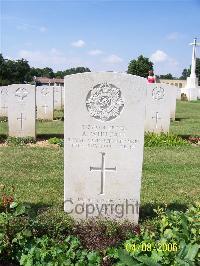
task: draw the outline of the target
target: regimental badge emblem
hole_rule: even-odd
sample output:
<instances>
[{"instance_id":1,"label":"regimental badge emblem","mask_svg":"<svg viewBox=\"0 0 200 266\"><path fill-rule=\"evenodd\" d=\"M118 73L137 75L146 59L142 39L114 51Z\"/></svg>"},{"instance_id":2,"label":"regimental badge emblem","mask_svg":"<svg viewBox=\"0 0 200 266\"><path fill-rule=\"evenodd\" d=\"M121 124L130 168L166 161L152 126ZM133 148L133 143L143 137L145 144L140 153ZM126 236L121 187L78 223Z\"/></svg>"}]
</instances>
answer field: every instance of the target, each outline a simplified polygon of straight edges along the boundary
<instances>
[{"instance_id":1,"label":"regimental badge emblem","mask_svg":"<svg viewBox=\"0 0 200 266\"><path fill-rule=\"evenodd\" d=\"M108 121L112 120L119 116L124 107L124 102L122 98L120 89L115 86L115 85L105 82L104 83L98 84L93 87L89 92L86 98L86 105L87 109L91 116L98 120L101 120L105 122Z\"/></svg>"},{"instance_id":2,"label":"regimental badge emblem","mask_svg":"<svg viewBox=\"0 0 200 266\"><path fill-rule=\"evenodd\" d=\"M2 88L0 91L1 95L8 95L8 91L7 88Z\"/></svg>"},{"instance_id":3,"label":"regimental badge emblem","mask_svg":"<svg viewBox=\"0 0 200 266\"><path fill-rule=\"evenodd\" d=\"M161 86L156 86L152 91L152 98L155 100L159 100L163 99L165 95L165 91L164 88L160 87Z\"/></svg>"},{"instance_id":4,"label":"regimental badge emblem","mask_svg":"<svg viewBox=\"0 0 200 266\"><path fill-rule=\"evenodd\" d=\"M44 96L47 96L49 93L49 88L45 87L44 86L41 90L41 94Z\"/></svg>"},{"instance_id":5,"label":"regimental badge emblem","mask_svg":"<svg viewBox=\"0 0 200 266\"><path fill-rule=\"evenodd\" d=\"M26 88L18 88L17 90L16 88L15 95L17 97L22 101L25 99L23 98L26 98L29 93Z\"/></svg>"}]
</instances>

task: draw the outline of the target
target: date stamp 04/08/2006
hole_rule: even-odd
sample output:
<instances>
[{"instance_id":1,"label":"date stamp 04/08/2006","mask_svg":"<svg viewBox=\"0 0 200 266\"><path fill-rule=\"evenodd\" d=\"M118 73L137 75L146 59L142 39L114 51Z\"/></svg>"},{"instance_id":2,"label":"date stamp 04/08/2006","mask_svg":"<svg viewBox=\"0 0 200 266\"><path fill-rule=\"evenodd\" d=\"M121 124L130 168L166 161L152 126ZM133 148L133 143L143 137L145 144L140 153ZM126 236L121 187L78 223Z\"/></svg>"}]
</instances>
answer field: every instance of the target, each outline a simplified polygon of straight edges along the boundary
<instances>
[{"instance_id":1,"label":"date stamp 04/08/2006","mask_svg":"<svg viewBox=\"0 0 200 266\"><path fill-rule=\"evenodd\" d=\"M147 243L144 242L140 243L132 243L134 244L129 243L125 244L125 247L127 251L131 253L131 252L142 251L142 252L151 251L155 250L165 252L174 252L178 251L179 247L180 246L176 243Z\"/></svg>"}]
</instances>

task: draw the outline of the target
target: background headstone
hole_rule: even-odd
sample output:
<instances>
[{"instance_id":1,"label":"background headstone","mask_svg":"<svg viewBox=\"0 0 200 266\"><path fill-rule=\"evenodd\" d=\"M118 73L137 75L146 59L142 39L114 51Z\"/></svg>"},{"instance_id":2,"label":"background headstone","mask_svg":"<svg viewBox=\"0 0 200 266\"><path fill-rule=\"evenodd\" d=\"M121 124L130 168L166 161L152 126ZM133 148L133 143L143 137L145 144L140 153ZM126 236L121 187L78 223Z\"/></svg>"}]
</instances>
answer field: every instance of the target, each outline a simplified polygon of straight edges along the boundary
<instances>
[{"instance_id":1,"label":"background headstone","mask_svg":"<svg viewBox=\"0 0 200 266\"><path fill-rule=\"evenodd\" d=\"M181 100L181 88L177 88L177 92L176 97L177 100Z\"/></svg>"},{"instance_id":2,"label":"background headstone","mask_svg":"<svg viewBox=\"0 0 200 266\"><path fill-rule=\"evenodd\" d=\"M64 107L64 88L65 87L61 86L62 98L61 97L62 110Z\"/></svg>"},{"instance_id":3,"label":"background headstone","mask_svg":"<svg viewBox=\"0 0 200 266\"><path fill-rule=\"evenodd\" d=\"M57 110L61 110L62 108L62 87L60 86L53 86L54 94L54 109Z\"/></svg>"},{"instance_id":4,"label":"background headstone","mask_svg":"<svg viewBox=\"0 0 200 266\"><path fill-rule=\"evenodd\" d=\"M172 121L175 121L176 109L176 101L177 91L177 87L175 86L171 86L167 85L165 86L169 86L170 94L170 117Z\"/></svg>"},{"instance_id":5,"label":"background headstone","mask_svg":"<svg viewBox=\"0 0 200 266\"><path fill-rule=\"evenodd\" d=\"M116 73L100 72L102 73L87 73L74 75L65 77L65 116L64 126L65 130L65 156L64 160L65 184L65 202L64 207L66 212L71 214L76 219L86 218L99 216L117 219L128 219L135 222L138 222L138 207L140 200L140 189L142 169L144 134L144 86L147 82L142 79L132 75Z\"/></svg>"},{"instance_id":6,"label":"background headstone","mask_svg":"<svg viewBox=\"0 0 200 266\"><path fill-rule=\"evenodd\" d=\"M8 115L8 86L4 86L0 87L0 117L7 117Z\"/></svg>"},{"instance_id":7,"label":"background headstone","mask_svg":"<svg viewBox=\"0 0 200 266\"><path fill-rule=\"evenodd\" d=\"M153 132L158 133L163 132L167 133L169 131L170 121L170 110L171 106L170 103L170 98L171 94L169 89L171 89L166 84L158 83L156 84L147 84L146 91L146 98L144 99L146 103L145 112L145 131L148 132Z\"/></svg>"},{"instance_id":8,"label":"background headstone","mask_svg":"<svg viewBox=\"0 0 200 266\"><path fill-rule=\"evenodd\" d=\"M35 86L33 85L21 84L14 84L9 86L8 91L8 118L9 136L18 137L36 137L36 131L35 122L36 118L35 105L36 101L35 92Z\"/></svg>"},{"instance_id":9,"label":"background headstone","mask_svg":"<svg viewBox=\"0 0 200 266\"><path fill-rule=\"evenodd\" d=\"M54 94L53 87L49 86L37 86L36 89L36 97L37 115L37 119L49 120L53 120L54 106Z\"/></svg>"}]
</instances>

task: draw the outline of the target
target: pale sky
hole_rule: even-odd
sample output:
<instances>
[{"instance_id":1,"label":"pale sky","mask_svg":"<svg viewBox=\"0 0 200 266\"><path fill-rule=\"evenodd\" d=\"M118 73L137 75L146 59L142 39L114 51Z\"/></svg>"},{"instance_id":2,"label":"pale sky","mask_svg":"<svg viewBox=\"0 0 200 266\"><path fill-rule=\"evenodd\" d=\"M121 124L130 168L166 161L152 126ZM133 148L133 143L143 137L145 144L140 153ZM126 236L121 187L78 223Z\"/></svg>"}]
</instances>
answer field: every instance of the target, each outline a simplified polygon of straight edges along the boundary
<instances>
[{"instance_id":1,"label":"pale sky","mask_svg":"<svg viewBox=\"0 0 200 266\"><path fill-rule=\"evenodd\" d=\"M188 45L196 36L200 42L200 0L188 0L173 1L169 0L151 1L144 1L92 0L73 1L51 0L36 1L3 0L1 3L1 51L4 57L14 59L19 59L24 58L28 60L30 65L36 67L50 67L54 70L62 70L72 67L83 66L88 67L93 71L126 71L130 60L137 58L141 54L151 59L154 63L155 74L164 74L171 73L175 76L180 77L183 69L191 64L192 48ZM200 57L200 49L199 47L196 55Z\"/></svg>"}]
</instances>

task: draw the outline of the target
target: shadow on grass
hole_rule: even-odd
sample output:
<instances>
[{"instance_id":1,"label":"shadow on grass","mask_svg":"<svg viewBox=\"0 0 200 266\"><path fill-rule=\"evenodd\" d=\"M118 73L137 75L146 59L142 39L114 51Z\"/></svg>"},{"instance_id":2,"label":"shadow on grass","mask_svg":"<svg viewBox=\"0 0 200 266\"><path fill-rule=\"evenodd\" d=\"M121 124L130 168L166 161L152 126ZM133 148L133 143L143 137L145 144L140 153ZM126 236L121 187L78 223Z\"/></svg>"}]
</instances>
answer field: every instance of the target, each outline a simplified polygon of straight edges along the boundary
<instances>
[{"instance_id":1,"label":"shadow on grass","mask_svg":"<svg viewBox=\"0 0 200 266\"><path fill-rule=\"evenodd\" d=\"M171 203L166 206L166 205L162 203L154 204L148 203L140 206L140 222L151 219L155 218L157 216L155 212L153 211L156 209L161 208L174 211L181 211L185 212L188 208L189 206L185 204L181 204L176 202L172 203Z\"/></svg>"},{"instance_id":2,"label":"shadow on grass","mask_svg":"<svg viewBox=\"0 0 200 266\"><path fill-rule=\"evenodd\" d=\"M33 215L34 216L40 213L46 212L48 210L54 206L51 204L44 204L43 202L33 203L27 202L23 202L24 205L30 207L31 212Z\"/></svg>"},{"instance_id":3,"label":"shadow on grass","mask_svg":"<svg viewBox=\"0 0 200 266\"><path fill-rule=\"evenodd\" d=\"M64 134L53 134L49 133L51 134L37 134L37 140L47 140L51 138L55 137L59 138L64 139Z\"/></svg>"},{"instance_id":4,"label":"shadow on grass","mask_svg":"<svg viewBox=\"0 0 200 266\"><path fill-rule=\"evenodd\" d=\"M0 143L4 143L6 140L8 136L5 134L0 134Z\"/></svg>"},{"instance_id":5,"label":"shadow on grass","mask_svg":"<svg viewBox=\"0 0 200 266\"><path fill-rule=\"evenodd\" d=\"M175 122L179 122L183 120L187 120L191 118L187 117L176 117L175 120Z\"/></svg>"}]
</instances>

